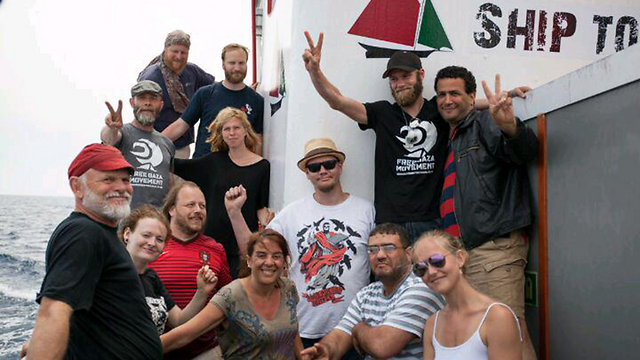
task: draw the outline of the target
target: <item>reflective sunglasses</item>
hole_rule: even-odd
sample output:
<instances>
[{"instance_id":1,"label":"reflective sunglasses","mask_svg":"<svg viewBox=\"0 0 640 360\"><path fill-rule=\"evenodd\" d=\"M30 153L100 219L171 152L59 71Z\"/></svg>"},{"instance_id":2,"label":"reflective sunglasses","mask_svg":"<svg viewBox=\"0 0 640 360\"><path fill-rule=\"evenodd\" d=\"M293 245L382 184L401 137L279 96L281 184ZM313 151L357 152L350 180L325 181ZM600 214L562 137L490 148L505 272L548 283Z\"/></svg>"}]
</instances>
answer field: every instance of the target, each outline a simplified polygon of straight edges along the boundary
<instances>
[{"instance_id":1,"label":"reflective sunglasses","mask_svg":"<svg viewBox=\"0 0 640 360\"><path fill-rule=\"evenodd\" d=\"M382 249L385 253L389 253L394 251L398 248L396 245L392 244L387 244L383 245L376 245L368 246L366 251L370 254L377 254Z\"/></svg>"},{"instance_id":2,"label":"reflective sunglasses","mask_svg":"<svg viewBox=\"0 0 640 360\"><path fill-rule=\"evenodd\" d=\"M418 277L423 277L427 271L430 265L436 268L441 268L445 266L446 262L446 255L440 254L434 254L425 261L422 261L414 263L412 270L414 274Z\"/></svg>"},{"instance_id":3,"label":"reflective sunglasses","mask_svg":"<svg viewBox=\"0 0 640 360\"><path fill-rule=\"evenodd\" d=\"M307 168L310 172L315 173L319 171L320 171L321 167L323 167L327 170L331 170L335 168L338 162L338 160L327 160L327 161L316 163L311 164L307 164Z\"/></svg>"}]
</instances>

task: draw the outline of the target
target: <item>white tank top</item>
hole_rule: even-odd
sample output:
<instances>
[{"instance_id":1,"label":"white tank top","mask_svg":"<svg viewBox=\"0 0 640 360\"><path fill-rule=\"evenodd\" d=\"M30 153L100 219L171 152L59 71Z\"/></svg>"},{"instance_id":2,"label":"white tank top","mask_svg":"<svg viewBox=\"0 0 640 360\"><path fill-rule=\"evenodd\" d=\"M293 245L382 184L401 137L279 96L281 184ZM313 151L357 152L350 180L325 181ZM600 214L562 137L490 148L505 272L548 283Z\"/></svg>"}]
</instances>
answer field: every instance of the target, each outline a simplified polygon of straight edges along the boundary
<instances>
[{"instance_id":1,"label":"white tank top","mask_svg":"<svg viewBox=\"0 0 640 360\"><path fill-rule=\"evenodd\" d=\"M484 322L491 308L496 304L504 306L511 312L516 320L521 342L522 338L520 326L518 319L511 309L507 305L497 302L489 305L482 318L476 330L467 341L460 345L452 347L445 347L439 344L435 336L438 322L439 310L436 314L432 336L432 343L435 354L434 360L455 360L459 359L472 360L488 360L487 348L480 336L480 329Z\"/></svg>"}]
</instances>

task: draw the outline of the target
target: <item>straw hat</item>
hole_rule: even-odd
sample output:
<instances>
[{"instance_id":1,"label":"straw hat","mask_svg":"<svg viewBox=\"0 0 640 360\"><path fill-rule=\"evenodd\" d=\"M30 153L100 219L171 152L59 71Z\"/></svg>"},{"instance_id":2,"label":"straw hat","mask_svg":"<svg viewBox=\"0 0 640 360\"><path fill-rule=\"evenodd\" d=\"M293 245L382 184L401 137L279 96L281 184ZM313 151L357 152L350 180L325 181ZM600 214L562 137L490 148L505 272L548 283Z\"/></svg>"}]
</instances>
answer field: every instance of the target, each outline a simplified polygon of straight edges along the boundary
<instances>
[{"instance_id":1,"label":"straw hat","mask_svg":"<svg viewBox=\"0 0 640 360\"><path fill-rule=\"evenodd\" d=\"M306 172L306 166L308 161L319 157L326 156L332 156L337 158L340 163L343 163L345 161L346 155L342 152L338 150L335 144L331 139L325 138L317 138L309 141L305 144L304 151L304 156L297 164L301 171Z\"/></svg>"}]
</instances>

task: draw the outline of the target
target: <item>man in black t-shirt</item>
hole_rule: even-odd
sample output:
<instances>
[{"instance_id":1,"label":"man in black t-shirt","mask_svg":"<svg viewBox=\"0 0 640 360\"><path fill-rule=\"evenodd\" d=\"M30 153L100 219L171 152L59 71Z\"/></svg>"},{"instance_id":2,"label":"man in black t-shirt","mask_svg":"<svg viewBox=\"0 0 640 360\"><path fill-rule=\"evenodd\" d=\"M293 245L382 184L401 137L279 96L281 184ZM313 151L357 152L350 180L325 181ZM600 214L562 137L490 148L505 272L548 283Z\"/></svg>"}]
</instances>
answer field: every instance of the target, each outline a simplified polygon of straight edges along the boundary
<instances>
[{"instance_id":1,"label":"man in black t-shirt","mask_svg":"<svg viewBox=\"0 0 640 360\"><path fill-rule=\"evenodd\" d=\"M395 53L389 61L382 78L388 78L391 91L396 103L381 101L364 104L342 95L337 88L330 83L320 69L320 62L323 34L319 37L317 47L308 33L304 33L310 46L303 54L305 66L317 91L332 108L338 110L357 122L362 130L372 129L376 132L374 202L376 213L376 223L394 222L407 227L412 243L422 232L440 227L439 203L442 184L442 172L446 155L448 127L438 113L434 101L428 101L422 97L424 74L420 60L415 54L403 51Z\"/></svg>"},{"instance_id":2,"label":"man in black t-shirt","mask_svg":"<svg viewBox=\"0 0 640 360\"><path fill-rule=\"evenodd\" d=\"M440 197L443 181L443 169L447 154L449 127L438 113L436 99L427 100L422 97L423 84L425 73L419 57L412 52L400 51L393 54L382 77L388 78L392 96L397 101L392 104L385 100L364 104L345 96L325 77L320 68L323 35L321 32L316 46L309 33L305 32L309 47L303 54L304 63L313 84L319 94L332 108L341 112L358 123L362 130L372 129L376 132L374 202L376 213L376 223L392 222L402 225L408 230L412 244L423 231L440 228ZM488 102L484 99L476 102L477 108L488 108ZM521 96L524 87L514 89L511 94Z\"/></svg>"},{"instance_id":3,"label":"man in black t-shirt","mask_svg":"<svg viewBox=\"0 0 640 360\"><path fill-rule=\"evenodd\" d=\"M126 250L115 235L117 222L128 215L132 189L129 178L134 169L116 148L100 144L93 144L84 148L71 164L68 171L69 183L75 197L75 211L56 228L48 244L46 252L46 274L36 300L40 305L32 337L26 350L29 359L162 359L161 344L146 303L138 275Z\"/></svg>"},{"instance_id":4,"label":"man in black t-shirt","mask_svg":"<svg viewBox=\"0 0 640 360\"><path fill-rule=\"evenodd\" d=\"M195 94L181 117L164 130L162 134L174 141L192 127L200 122L193 159L199 158L211 152L210 145L206 141L209 136L208 127L215 119L219 111L227 107L237 108L245 112L254 130L260 137L260 144L258 148L258 155L262 154L263 111L264 105L262 96L244 83L247 71L248 49L240 44L229 44L223 48L222 55L223 68L226 78L220 82L200 88Z\"/></svg>"}]
</instances>

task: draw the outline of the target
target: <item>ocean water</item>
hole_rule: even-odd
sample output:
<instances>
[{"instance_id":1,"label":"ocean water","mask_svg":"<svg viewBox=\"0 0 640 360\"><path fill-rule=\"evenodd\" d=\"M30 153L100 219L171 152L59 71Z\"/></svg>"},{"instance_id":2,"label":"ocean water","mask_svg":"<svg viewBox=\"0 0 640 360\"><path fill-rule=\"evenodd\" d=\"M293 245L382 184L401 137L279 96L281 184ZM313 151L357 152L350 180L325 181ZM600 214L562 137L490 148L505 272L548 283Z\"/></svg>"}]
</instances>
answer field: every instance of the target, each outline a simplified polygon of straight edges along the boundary
<instances>
[{"instance_id":1,"label":"ocean water","mask_svg":"<svg viewBox=\"0 0 640 360\"><path fill-rule=\"evenodd\" d=\"M38 308L35 298L45 273L44 257L47 243L51 234L60 221L67 217L73 209L73 197L37 197L0 195L0 360L17 360L21 344L30 338Z\"/></svg>"}]
</instances>

